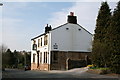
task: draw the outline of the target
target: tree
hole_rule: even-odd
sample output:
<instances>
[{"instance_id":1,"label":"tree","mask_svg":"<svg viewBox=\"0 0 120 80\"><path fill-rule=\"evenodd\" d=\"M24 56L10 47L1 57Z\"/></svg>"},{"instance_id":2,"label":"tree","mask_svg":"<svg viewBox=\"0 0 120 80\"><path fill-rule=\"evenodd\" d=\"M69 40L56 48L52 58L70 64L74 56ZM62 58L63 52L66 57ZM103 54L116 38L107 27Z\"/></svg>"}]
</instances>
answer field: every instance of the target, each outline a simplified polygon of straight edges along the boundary
<instances>
[{"instance_id":1,"label":"tree","mask_svg":"<svg viewBox=\"0 0 120 80\"><path fill-rule=\"evenodd\" d=\"M15 50L14 49L13 55L14 53L14 67L16 67L17 68L19 63L19 59L18 54L19 52Z\"/></svg>"},{"instance_id":2,"label":"tree","mask_svg":"<svg viewBox=\"0 0 120 80\"><path fill-rule=\"evenodd\" d=\"M107 2L102 2L99 12L97 18L96 23L96 27L95 31L93 44L92 53L92 60L93 64L99 67L103 67L106 66L108 61L106 60L109 60L105 58L107 58L107 55L109 51L107 49L107 45L105 39L106 39L106 35L107 31L106 30L108 26L108 24L107 24L110 19L111 15L110 9L109 8L109 4L108 6ZM105 49L108 51L103 50Z\"/></svg>"},{"instance_id":3,"label":"tree","mask_svg":"<svg viewBox=\"0 0 120 80\"><path fill-rule=\"evenodd\" d=\"M110 27L107 31L108 35L109 35L108 39L110 52L111 54L111 70L116 73L119 73L120 75L120 68L119 70L120 66L120 1L119 1L116 8L114 10L110 23Z\"/></svg>"}]
</instances>

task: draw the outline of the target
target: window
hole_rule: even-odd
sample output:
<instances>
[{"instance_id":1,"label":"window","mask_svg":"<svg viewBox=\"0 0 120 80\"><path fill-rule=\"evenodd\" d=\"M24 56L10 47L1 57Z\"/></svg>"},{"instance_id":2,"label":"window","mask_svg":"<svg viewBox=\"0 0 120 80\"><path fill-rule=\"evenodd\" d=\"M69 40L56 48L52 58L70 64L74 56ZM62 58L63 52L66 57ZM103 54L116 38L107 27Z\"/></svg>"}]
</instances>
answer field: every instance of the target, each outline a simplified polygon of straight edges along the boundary
<instances>
[{"instance_id":1,"label":"window","mask_svg":"<svg viewBox=\"0 0 120 80\"><path fill-rule=\"evenodd\" d=\"M59 53L55 52L53 58L55 62L58 58L58 54Z\"/></svg>"},{"instance_id":2,"label":"window","mask_svg":"<svg viewBox=\"0 0 120 80\"><path fill-rule=\"evenodd\" d=\"M44 63L47 63L47 52L44 52Z\"/></svg>"},{"instance_id":3,"label":"window","mask_svg":"<svg viewBox=\"0 0 120 80\"><path fill-rule=\"evenodd\" d=\"M42 51L40 54L40 63L42 63Z\"/></svg>"},{"instance_id":4,"label":"window","mask_svg":"<svg viewBox=\"0 0 120 80\"><path fill-rule=\"evenodd\" d=\"M33 63L35 63L35 54L33 54Z\"/></svg>"},{"instance_id":5,"label":"window","mask_svg":"<svg viewBox=\"0 0 120 80\"><path fill-rule=\"evenodd\" d=\"M44 64L45 62L45 51L44 53Z\"/></svg>"},{"instance_id":6,"label":"window","mask_svg":"<svg viewBox=\"0 0 120 80\"><path fill-rule=\"evenodd\" d=\"M42 45L42 37L41 39L41 47Z\"/></svg>"},{"instance_id":7,"label":"window","mask_svg":"<svg viewBox=\"0 0 120 80\"><path fill-rule=\"evenodd\" d=\"M48 39L48 36L46 34L44 37L44 45L47 45L48 41L47 37Z\"/></svg>"},{"instance_id":8,"label":"window","mask_svg":"<svg viewBox=\"0 0 120 80\"><path fill-rule=\"evenodd\" d=\"M35 40L34 40L32 48L33 50L37 50L37 45Z\"/></svg>"},{"instance_id":9,"label":"window","mask_svg":"<svg viewBox=\"0 0 120 80\"><path fill-rule=\"evenodd\" d=\"M40 47L40 39L38 39L38 47Z\"/></svg>"},{"instance_id":10,"label":"window","mask_svg":"<svg viewBox=\"0 0 120 80\"><path fill-rule=\"evenodd\" d=\"M55 51L53 53L53 61L51 62L56 63L58 62L58 53L59 52Z\"/></svg>"},{"instance_id":11,"label":"window","mask_svg":"<svg viewBox=\"0 0 120 80\"><path fill-rule=\"evenodd\" d=\"M80 31L82 29L77 29Z\"/></svg>"},{"instance_id":12,"label":"window","mask_svg":"<svg viewBox=\"0 0 120 80\"><path fill-rule=\"evenodd\" d=\"M66 28L66 30L69 30L69 28Z\"/></svg>"},{"instance_id":13,"label":"window","mask_svg":"<svg viewBox=\"0 0 120 80\"><path fill-rule=\"evenodd\" d=\"M46 59L45 63L47 63L47 51L46 54Z\"/></svg>"}]
</instances>

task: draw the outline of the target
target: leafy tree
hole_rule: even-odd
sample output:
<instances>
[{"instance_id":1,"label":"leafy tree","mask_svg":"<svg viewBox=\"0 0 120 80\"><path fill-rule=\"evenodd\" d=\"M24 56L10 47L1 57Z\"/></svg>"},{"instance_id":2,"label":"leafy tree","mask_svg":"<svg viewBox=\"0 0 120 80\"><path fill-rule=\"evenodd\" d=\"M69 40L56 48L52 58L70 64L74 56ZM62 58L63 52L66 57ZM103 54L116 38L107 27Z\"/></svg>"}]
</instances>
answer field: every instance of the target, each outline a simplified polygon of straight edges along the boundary
<instances>
[{"instance_id":1,"label":"leafy tree","mask_svg":"<svg viewBox=\"0 0 120 80\"><path fill-rule=\"evenodd\" d=\"M31 63L31 56L30 52L27 52L26 55L26 64L30 65Z\"/></svg>"},{"instance_id":2,"label":"leafy tree","mask_svg":"<svg viewBox=\"0 0 120 80\"><path fill-rule=\"evenodd\" d=\"M14 49L13 55L14 53L14 67L16 67L17 68L19 63L19 59L18 54L19 52L15 50Z\"/></svg>"},{"instance_id":3,"label":"leafy tree","mask_svg":"<svg viewBox=\"0 0 120 80\"><path fill-rule=\"evenodd\" d=\"M105 39L106 39L106 35L107 31L106 30L108 26L108 24L107 24L110 19L111 15L110 9L109 8L109 4L108 6L107 2L102 2L99 12L97 18L96 23L96 27L95 31L93 44L92 53L92 60L94 61L92 61L94 65L99 66L97 67L102 67L106 66L108 61L107 62L108 58L107 60L107 55L109 51L106 49L107 47ZM107 51L104 50L105 48L106 50Z\"/></svg>"},{"instance_id":4,"label":"leafy tree","mask_svg":"<svg viewBox=\"0 0 120 80\"><path fill-rule=\"evenodd\" d=\"M109 36L107 40L108 40L109 44L109 48L111 55L111 70L116 73L119 73L120 75L120 68L119 70L120 66L120 1L119 1L116 8L114 10L110 23L110 27L107 31L107 33Z\"/></svg>"},{"instance_id":5,"label":"leafy tree","mask_svg":"<svg viewBox=\"0 0 120 80\"><path fill-rule=\"evenodd\" d=\"M8 61L6 61L10 68L11 67L14 65L14 55L9 48L6 52L6 60Z\"/></svg>"}]
</instances>

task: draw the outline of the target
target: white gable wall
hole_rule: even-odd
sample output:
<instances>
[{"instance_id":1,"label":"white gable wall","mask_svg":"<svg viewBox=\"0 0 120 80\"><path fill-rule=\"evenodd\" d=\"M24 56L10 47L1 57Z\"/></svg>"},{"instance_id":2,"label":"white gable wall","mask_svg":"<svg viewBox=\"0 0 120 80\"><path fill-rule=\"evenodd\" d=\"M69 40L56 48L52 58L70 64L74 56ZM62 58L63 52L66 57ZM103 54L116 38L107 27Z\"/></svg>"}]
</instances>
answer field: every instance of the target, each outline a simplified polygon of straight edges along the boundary
<instances>
[{"instance_id":1,"label":"white gable wall","mask_svg":"<svg viewBox=\"0 0 120 80\"><path fill-rule=\"evenodd\" d=\"M51 50L66 51L77 51L90 52L90 49L92 45L91 46L92 39L92 35L78 25L76 24L71 24L70 23L63 25L63 26L56 29L52 31L51 32L51 48L50 48ZM58 45L58 49L54 49L53 46L55 43ZM69 30L66 30L66 28L69 28ZM81 29L80 31L77 29Z\"/></svg>"},{"instance_id":2,"label":"white gable wall","mask_svg":"<svg viewBox=\"0 0 120 80\"><path fill-rule=\"evenodd\" d=\"M72 44L71 36L71 32L72 31L68 30L65 29L69 27L65 25L52 31L51 32L51 50L55 50L64 51L68 51L69 50L70 52L71 48L71 42ZM58 49L54 49L53 46L55 43L58 45Z\"/></svg>"},{"instance_id":3,"label":"white gable wall","mask_svg":"<svg viewBox=\"0 0 120 80\"><path fill-rule=\"evenodd\" d=\"M72 44L73 48L72 47L73 51L77 51L90 52L90 49L92 45L91 43L92 41L92 35L84 29L78 25L75 25L71 26L71 27L73 31L73 46ZM74 27L73 28L73 26L74 26ZM82 30L79 30L80 29Z\"/></svg>"}]
</instances>

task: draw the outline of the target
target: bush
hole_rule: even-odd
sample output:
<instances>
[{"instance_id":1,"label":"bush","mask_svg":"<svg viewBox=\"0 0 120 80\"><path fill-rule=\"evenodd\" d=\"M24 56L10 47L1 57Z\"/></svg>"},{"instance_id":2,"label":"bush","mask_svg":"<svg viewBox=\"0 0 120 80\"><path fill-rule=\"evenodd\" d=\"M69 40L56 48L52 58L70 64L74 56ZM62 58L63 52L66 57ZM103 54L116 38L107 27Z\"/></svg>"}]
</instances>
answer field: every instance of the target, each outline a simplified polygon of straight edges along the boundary
<instances>
[{"instance_id":1,"label":"bush","mask_svg":"<svg viewBox=\"0 0 120 80\"><path fill-rule=\"evenodd\" d=\"M88 65L86 66L90 68L94 67L93 64L92 65Z\"/></svg>"},{"instance_id":2,"label":"bush","mask_svg":"<svg viewBox=\"0 0 120 80\"><path fill-rule=\"evenodd\" d=\"M24 68L23 64L18 64L18 69L23 69Z\"/></svg>"},{"instance_id":3,"label":"bush","mask_svg":"<svg viewBox=\"0 0 120 80\"><path fill-rule=\"evenodd\" d=\"M94 66L88 69L91 69L89 71L94 73L101 74L106 74L111 72L109 68L102 68L94 67Z\"/></svg>"}]
</instances>

